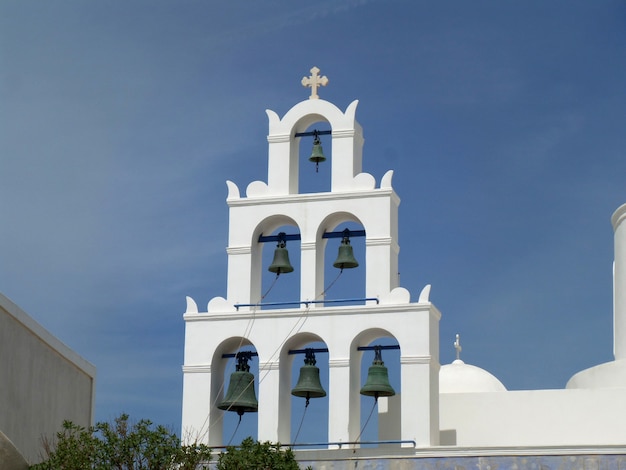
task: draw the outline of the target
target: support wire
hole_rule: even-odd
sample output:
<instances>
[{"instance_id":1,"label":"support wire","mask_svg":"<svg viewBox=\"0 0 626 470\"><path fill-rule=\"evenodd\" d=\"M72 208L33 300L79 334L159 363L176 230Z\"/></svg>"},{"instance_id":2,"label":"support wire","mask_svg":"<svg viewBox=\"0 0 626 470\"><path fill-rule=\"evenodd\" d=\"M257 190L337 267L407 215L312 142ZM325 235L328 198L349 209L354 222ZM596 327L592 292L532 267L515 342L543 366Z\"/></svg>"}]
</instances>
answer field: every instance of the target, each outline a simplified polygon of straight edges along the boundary
<instances>
[{"instance_id":1,"label":"support wire","mask_svg":"<svg viewBox=\"0 0 626 470\"><path fill-rule=\"evenodd\" d=\"M376 397L373 405L368 417L359 434L356 440L354 441L359 442L361 437L371 418L373 414L374 409L376 408L378 397Z\"/></svg>"},{"instance_id":2,"label":"support wire","mask_svg":"<svg viewBox=\"0 0 626 470\"><path fill-rule=\"evenodd\" d=\"M232 441L235 436L238 429L241 423L243 413L239 414L239 420L235 429L228 442L227 446L230 446Z\"/></svg>"},{"instance_id":3,"label":"support wire","mask_svg":"<svg viewBox=\"0 0 626 470\"><path fill-rule=\"evenodd\" d=\"M330 290L337 281L342 274L343 273L343 269L341 269L339 273L336 277L324 290L318 297L322 298L325 297L326 293Z\"/></svg>"},{"instance_id":4,"label":"support wire","mask_svg":"<svg viewBox=\"0 0 626 470\"><path fill-rule=\"evenodd\" d=\"M294 443L296 443L305 418L306 412L308 408L309 402L308 398L305 405L305 406L300 423L296 434L293 440Z\"/></svg>"}]
</instances>

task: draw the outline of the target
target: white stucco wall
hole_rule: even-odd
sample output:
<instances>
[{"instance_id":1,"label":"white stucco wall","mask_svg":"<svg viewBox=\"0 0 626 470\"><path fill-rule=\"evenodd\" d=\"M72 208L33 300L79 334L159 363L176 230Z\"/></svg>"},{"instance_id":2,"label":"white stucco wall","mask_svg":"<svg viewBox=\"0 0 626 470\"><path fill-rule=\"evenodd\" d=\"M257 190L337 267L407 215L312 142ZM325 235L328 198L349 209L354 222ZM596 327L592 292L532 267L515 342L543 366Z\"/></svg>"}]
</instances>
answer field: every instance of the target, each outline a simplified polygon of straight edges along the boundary
<instances>
[{"instance_id":1,"label":"white stucco wall","mask_svg":"<svg viewBox=\"0 0 626 470\"><path fill-rule=\"evenodd\" d=\"M38 461L41 449L41 436L53 437L60 428L63 420L70 420L85 427L92 423L95 392L95 367L83 359L48 332L6 297L0 294L0 430L10 439L30 463Z\"/></svg>"},{"instance_id":2,"label":"white stucco wall","mask_svg":"<svg viewBox=\"0 0 626 470\"><path fill-rule=\"evenodd\" d=\"M442 444L463 447L523 447L623 445L626 441L626 389L621 388L586 390L542 390L481 393L453 393L440 395L440 422L442 433Z\"/></svg>"},{"instance_id":3,"label":"white stucco wall","mask_svg":"<svg viewBox=\"0 0 626 470\"><path fill-rule=\"evenodd\" d=\"M613 272L614 328L614 356L616 360L626 359L626 222L626 204L622 204L612 215L611 221L614 231L614 263Z\"/></svg>"}]
</instances>

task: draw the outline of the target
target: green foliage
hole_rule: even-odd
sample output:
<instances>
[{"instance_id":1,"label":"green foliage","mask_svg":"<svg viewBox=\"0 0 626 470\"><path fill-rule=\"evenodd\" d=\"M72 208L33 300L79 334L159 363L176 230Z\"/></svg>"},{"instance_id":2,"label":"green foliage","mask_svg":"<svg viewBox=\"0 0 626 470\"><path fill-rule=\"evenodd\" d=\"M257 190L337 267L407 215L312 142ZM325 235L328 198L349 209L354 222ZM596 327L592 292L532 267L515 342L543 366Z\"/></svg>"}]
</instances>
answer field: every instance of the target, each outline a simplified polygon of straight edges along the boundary
<instances>
[{"instance_id":1,"label":"green foliage","mask_svg":"<svg viewBox=\"0 0 626 470\"><path fill-rule=\"evenodd\" d=\"M155 426L148 420L142 420L134 424L130 423L128 415L123 414L111 424L101 422L90 428L84 428L69 421L63 423L62 431L58 432L54 443L47 440L43 441L45 459L42 463L32 466L33 470L195 470L201 462L209 462L210 450L206 445L196 444L181 446L179 438L163 426Z\"/></svg>"},{"instance_id":2,"label":"green foliage","mask_svg":"<svg viewBox=\"0 0 626 470\"><path fill-rule=\"evenodd\" d=\"M219 470L300 470L294 455L291 449L282 449L280 444L275 444L268 442L262 443L254 440L250 437L244 439L239 447L228 446L225 453L220 454L216 469Z\"/></svg>"}]
</instances>

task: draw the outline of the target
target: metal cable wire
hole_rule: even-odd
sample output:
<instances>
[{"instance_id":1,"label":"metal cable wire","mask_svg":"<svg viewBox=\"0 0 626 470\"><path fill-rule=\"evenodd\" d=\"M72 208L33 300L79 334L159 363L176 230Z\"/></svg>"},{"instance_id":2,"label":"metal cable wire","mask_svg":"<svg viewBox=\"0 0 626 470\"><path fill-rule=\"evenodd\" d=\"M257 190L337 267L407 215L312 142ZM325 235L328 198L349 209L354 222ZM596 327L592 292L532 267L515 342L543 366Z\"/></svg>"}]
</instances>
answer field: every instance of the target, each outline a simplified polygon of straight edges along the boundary
<instances>
[{"instance_id":1,"label":"metal cable wire","mask_svg":"<svg viewBox=\"0 0 626 470\"><path fill-rule=\"evenodd\" d=\"M239 420L231 437L228 442L227 446L231 446L230 445L241 423L242 418L242 414L239 415Z\"/></svg>"},{"instance_id":2,"label":"metal cable wire","mask_svg":"<svg viewBox=\"0 0 626 470\"><path fill-rule=\"evenodd\" d=\"M301 429L305 418L306 412L308 408L309 403L308 400L307 400L298 429L296 434L293 440L294 443L296 443Z\"/></svg>"},{"instance_id":3,"label":"metal cable wire","mask_svg":"<svg viewBox=\"0 0 626 470\"><path fill-rule=\"evenodd\" d=\"M355 441L358 442L359 442L361 437L371 418L373 414L373 412L376 407L378 398L376 396L376 398L373 405L368 417L359 434Z\"/></svg>"}]
</instances>

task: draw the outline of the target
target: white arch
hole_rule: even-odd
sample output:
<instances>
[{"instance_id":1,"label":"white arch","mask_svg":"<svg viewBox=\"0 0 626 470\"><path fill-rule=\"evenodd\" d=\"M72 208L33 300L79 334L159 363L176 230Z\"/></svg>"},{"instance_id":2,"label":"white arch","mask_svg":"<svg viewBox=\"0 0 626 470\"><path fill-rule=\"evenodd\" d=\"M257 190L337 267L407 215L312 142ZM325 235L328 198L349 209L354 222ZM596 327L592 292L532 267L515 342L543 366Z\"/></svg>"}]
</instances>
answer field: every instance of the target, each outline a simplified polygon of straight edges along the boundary
<instances>
[{"instance_id":1,"label":"white arch","mask_svg":"<svg viewBox=\"0 0 626 470\"><path fill-rule=\"evenodd\" d=\"M269 122L269 131L268 138L269 148L268 181L265 191L267 195L298 194L299 150L299 138L294 135L303 131L313 124L319 122L328 122L332 131L331 162L331 191L340 191L352 188L354 177L361 172L363 139L362 130L355 117L358 100L352 102L344 113L333 104L324 100L308 100L299 103L289 110L282 119L274 111L266 110ZM264 192L260 185L255 184L253 193L247 195L260 195Z\"/></svg>"},{"instance_id":2,"label":"white arch","mask_svg":"<svg viewBox=\"0 0 626 470\"><path fill-rule=\"evenodd\" d=\"M218 404L222 401L226 392L226 379L224 376L228 360L222 356L225 354L235 354L244 347L254 347L249 339L239 336L233 336L223 340L215 349L213 353L210 368L211 374L211 378L209 402L209 418L208 427L210 430L209 437L211 445L223 445L223 414L227 413L217 408Z\"/></svg>"},{"instance_id":3,"label":"white arch","mask_svg":"<svg viewBox=\"0 0 626 470\"><path fill-rule=\"evenodd\" d=\"M363 380L361 377L361 368L363 357L363 351L358 351L358 346L368 346L374 341L379 338L391 338L398 341L396 337L388 330L383 328L369 328L359 332L354 338L351 343L350 352L350 367L351 371L349 389L350 414L349 425L350 437L351 441L355 441L361 432L360 407L361 396L360 391ZM397 423L397 429L393 430L397 433L396 440L400 435L400 423ZM396 405L400 406L399 401Z\"/></svg>"},{"instance_id":4,"label":"white arch","mask_svg":"<svg viewBox=\"0 0 626 470\"><path fill-rule=\"evenodd\" d=\"M308 344L315 342L319 342L327 345L326 341L319 335L310 331L305 331L297 334L289 338L284 344L280 352L279 367L280 380L279 391L279 402L286 405L279 407L279 425L278 436L280 442L291 442L291 406L286 406L287 403L291 404L292 397L291 394L292 372L293 363L299 356L289 354L289 350L302 349Z\"/></svg>"}]
</instances>

